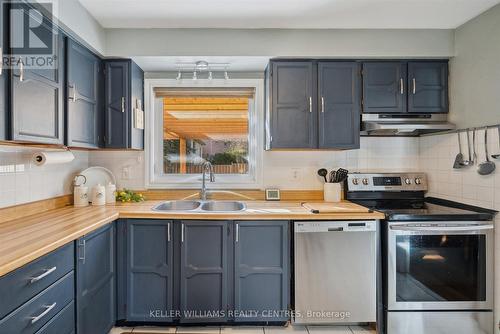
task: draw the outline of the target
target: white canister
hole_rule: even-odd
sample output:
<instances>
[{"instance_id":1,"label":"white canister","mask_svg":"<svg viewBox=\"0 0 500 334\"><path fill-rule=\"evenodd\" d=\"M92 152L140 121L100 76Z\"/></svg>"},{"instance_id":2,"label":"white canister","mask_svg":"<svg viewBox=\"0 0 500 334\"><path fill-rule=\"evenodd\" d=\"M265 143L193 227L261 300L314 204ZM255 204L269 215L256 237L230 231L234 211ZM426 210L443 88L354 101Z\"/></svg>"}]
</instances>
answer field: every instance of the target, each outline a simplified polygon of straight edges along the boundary
<instances>
[{"instance_id":1,"label":"white canister","mask_svg":"<svg viewBox=\"0 0 500 334\"><path fill-rule=\"evenodd\" d=\"M81 186L75 186L74 189L74 206L77 207L84 207L89 205L88 187L80 185Z\"/></svg>"},{"instance_id":2,"label":"white canister","mask_svg":"<svg viewBox=\"0 0 500 334\"><path fill-rule=\"evenodd\" d=\"M116 203L116 185L111 183L109 183L106 187L105 191L106 199L106 204L112 204Z\"/></svg>"},{"instance_id":3,"label":"white canister","mask_svg":"<svg viewBox=\"0 0 500 334\"><path fill-rule=\"evenodd\" d=\"M325 183L324 186L324 201L327 202L340 202L342 199L342 184L340 183Z\"/></svg>"},{"instance_id":4,"label":"white canister","mask_svg":"<svg viewBox=\"0 0 500 334\"><path fill-rule=\"evenodd\" d=\"M92 190L92 205L96 206L105 205L106 203L105 191L105 187L100 184L98 184L94 186Z\"/></svg>"}]
</instances>

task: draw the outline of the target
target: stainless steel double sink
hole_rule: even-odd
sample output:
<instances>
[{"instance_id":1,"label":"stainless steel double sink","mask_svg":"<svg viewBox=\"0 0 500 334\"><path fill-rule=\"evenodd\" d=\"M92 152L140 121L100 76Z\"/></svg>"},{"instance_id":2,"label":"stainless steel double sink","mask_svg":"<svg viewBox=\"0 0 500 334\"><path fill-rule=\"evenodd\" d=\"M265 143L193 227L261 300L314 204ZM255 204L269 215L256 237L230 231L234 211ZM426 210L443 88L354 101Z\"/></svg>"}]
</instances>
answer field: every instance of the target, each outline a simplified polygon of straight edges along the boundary
<instances>
[{"instance_id":1,"label":"stainless steel double sink","mask_svg":"<svg viewBox=\"0 0 500 334\"><path fill-rule=\"evenodd\" d=\"M152 208L153 211L168 212L234 212L243 211L246 209L246 205L244 203L237 201L217 201L213 200L209 201L193 200L176 200L172 201L167 201L159 204Z\"/></svg>"}]
</instances>

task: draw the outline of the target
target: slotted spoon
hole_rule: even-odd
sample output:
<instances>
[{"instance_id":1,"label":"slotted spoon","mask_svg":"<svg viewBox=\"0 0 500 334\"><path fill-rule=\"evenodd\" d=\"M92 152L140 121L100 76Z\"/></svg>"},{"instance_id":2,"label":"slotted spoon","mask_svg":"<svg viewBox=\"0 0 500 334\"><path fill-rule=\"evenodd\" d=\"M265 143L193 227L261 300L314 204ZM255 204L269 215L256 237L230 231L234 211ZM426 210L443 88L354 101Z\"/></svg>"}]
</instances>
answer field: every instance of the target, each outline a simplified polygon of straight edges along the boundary
<instances>
[{"instance_id":1,"label":"slotted spoon","mask_svg":"<svg viewBox=\"0 0 500 334\"><path fill-rule=\"evenodd\" d=\"M457 132L458 137L458 141L459 153L456 155L455 160L453 166L454 169L459 169L463 167L463 156L461 146L461 139L460 132Z\"/></svg>"},{"instance_id":2,"label":"slotted spoon","mask_svg":"<svg viewBox=\"0 0 500 334\"><path fill-rule=\"evenodd\" d=\"M485 134L484 142L485 150L486 161L478 165L478 173L481 175L488 175L494 172L496 168L496 167L495 163L490 161L489 159L488 146L488 139L487 135L488 129L487 126L484 130Z\"/></svg>"}]
</instances>

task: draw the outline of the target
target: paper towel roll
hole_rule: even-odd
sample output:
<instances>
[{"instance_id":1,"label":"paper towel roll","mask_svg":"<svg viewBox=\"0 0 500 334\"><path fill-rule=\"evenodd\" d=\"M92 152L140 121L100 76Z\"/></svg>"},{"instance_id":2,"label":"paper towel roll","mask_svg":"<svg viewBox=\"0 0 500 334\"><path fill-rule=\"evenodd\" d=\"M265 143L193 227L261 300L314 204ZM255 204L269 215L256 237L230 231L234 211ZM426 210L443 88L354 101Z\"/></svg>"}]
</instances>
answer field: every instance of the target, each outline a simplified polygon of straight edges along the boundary
<instances>
[{"instance_id":1,"label":"paper towel roll","mask_svg":"<svg viewBox=\"0 0 500 334\"><path fill-rule=\"evenodd\" d=\"M32 159L35 165L40 166L44 165L68 163L75 159L74 154L70 151L41 151L43 152L38 152L33 155Z\"/></svg>"}]
</instances>

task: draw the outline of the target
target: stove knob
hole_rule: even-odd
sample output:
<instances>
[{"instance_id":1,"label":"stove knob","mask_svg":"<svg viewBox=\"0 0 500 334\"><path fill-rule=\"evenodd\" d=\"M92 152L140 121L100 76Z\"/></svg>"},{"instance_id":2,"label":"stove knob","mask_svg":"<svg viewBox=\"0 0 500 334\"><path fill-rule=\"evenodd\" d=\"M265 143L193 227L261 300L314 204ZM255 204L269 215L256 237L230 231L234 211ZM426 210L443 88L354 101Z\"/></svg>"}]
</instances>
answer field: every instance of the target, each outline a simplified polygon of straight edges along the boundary
<instances>
[{"instance_id":1,"label":"stove knob","mask_svg":"<svg viewBox=\"0 0 500 334\"><path fill-rule=\"evenodd\" d=\"M363 185L368 185L369 184L369 180L366 178L365 177L362 181Z\"/></svg>"},{"instance_id":2,"label":"stove knob","mask_svg":"<svg viewBox=\"0 0 500 334\"><path fill-rule=\"evenodd\" d=\"M407 178L405 180L405 184L407 185L411 185L412 182L411 179Z\"/></svg>"},{"instance_id":3,"label":"stove knob","mask_svg":"<svg viewBox=\"0 0 500 334\"><path fill-rule=\"evenodd\" d=\"M420 185L421 183L421 179L419 178L415 178L415 184Z\"/></svg>"},{"instance_id":4,"label":"stove knob","mask_svg":"<svg viewBox=\"0 0 500 334\"><path fill-rule=\"evenodd\" d=\"M352 179L352 183L355 185L358 185L359 183L358 179L357 178L353 178L355 179Z\"/></svg>"}]
</instances>

